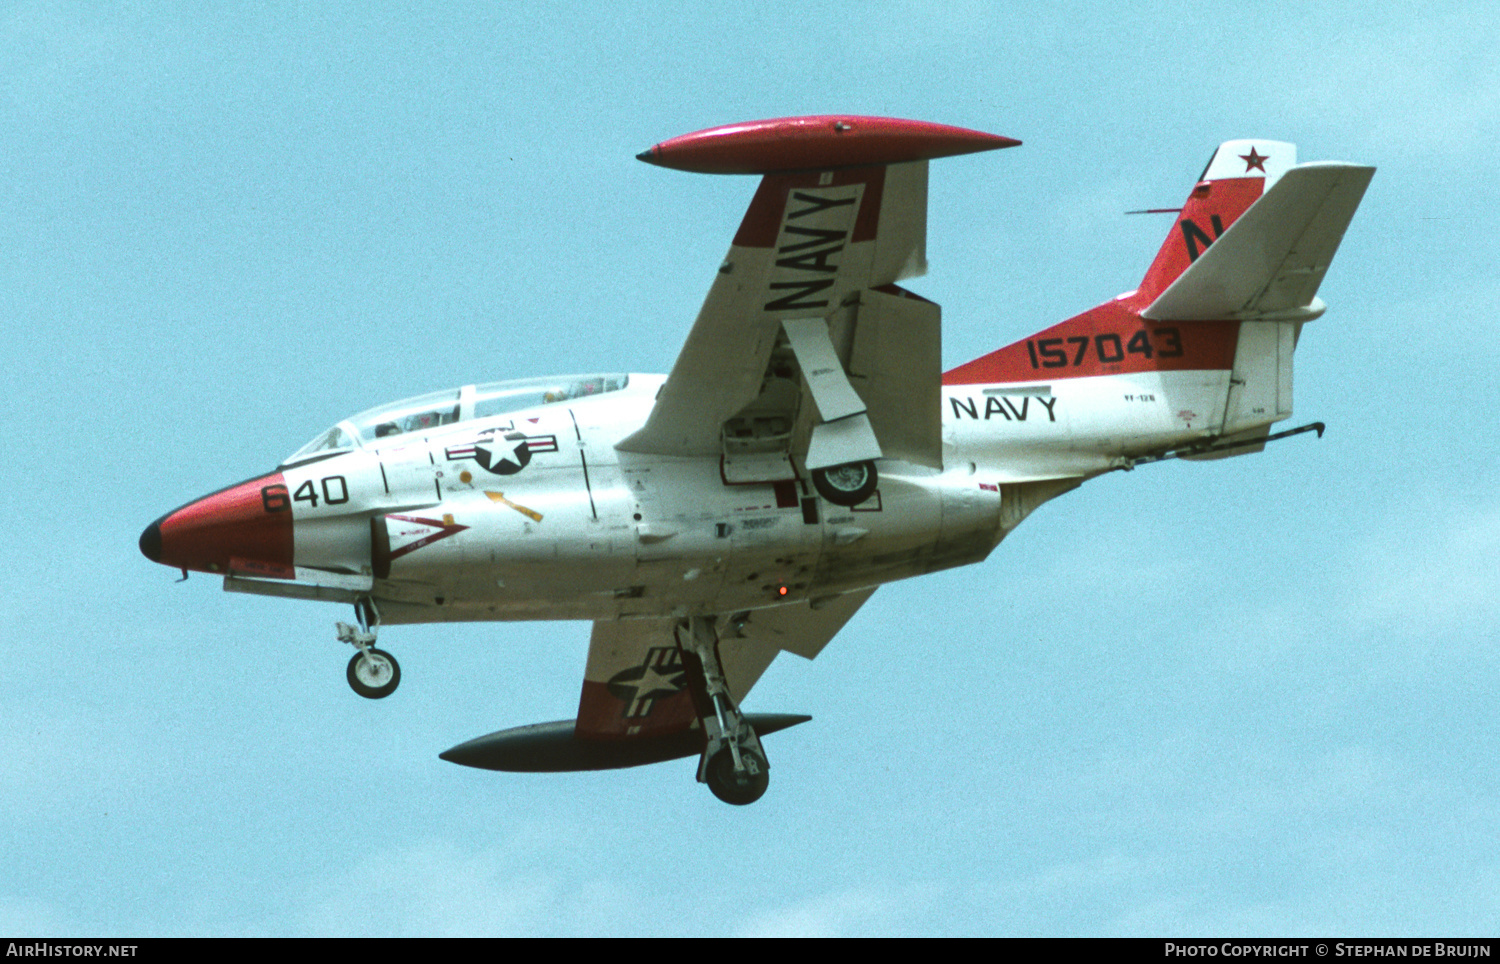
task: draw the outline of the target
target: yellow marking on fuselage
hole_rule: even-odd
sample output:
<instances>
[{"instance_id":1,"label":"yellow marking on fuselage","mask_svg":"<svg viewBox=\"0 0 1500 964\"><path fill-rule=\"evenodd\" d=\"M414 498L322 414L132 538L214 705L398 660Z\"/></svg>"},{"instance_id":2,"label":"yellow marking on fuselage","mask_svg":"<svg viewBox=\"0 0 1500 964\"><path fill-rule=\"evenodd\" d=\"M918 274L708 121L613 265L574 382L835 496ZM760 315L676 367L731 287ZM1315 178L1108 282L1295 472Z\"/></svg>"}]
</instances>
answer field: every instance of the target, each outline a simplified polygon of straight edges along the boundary
<instances>
[{"instance_id":1,"label":"yellow marking on fuselage","mask_svg":"<svg viewBox=\"0 0 1500 964\"><path fill-rule=\"evenodd\" d=\"M486 491L485 493L492 501L504 504L537 522L542 522L543 515L531 509L513 502L505 498L502 493L498 492Z\"/></svg>"}]
</instances>

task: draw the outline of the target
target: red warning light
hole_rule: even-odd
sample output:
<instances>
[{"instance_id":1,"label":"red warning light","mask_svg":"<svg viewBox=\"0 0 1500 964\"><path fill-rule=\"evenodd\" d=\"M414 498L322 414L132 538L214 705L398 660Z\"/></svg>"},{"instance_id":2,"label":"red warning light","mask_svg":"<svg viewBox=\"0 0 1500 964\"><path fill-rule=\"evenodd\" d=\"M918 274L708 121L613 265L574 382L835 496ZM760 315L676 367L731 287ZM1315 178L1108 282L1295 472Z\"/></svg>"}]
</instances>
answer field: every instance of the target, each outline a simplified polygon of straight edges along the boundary
<instances>
[{"instance_id":1,"label":"red warning light","mask_svg":"<svg viewBox=\"0 0 1500 964\"><path fill-rule=\"evenodd\" d=\"M783 596L787 595L788 591L787 587L783 585L779 587L777 591L779 596Z\"/></svg>"}]
</instances>

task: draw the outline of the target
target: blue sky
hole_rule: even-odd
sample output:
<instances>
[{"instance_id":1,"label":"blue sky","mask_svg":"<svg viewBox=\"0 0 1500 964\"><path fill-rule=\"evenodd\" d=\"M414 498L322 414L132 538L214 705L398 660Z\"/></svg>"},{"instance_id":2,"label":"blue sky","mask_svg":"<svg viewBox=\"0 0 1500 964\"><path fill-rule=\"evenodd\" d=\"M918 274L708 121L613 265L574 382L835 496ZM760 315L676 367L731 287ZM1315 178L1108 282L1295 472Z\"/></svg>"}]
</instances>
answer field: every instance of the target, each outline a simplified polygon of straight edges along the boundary
<instances>
[{"instance_id":1,"label":"blue sky","mask_svg":"<svg viewBox=\"0 0 1500 964\"><path fill-rule=\"evenodd\" d=\"M1007 11L994 4L158 5L27 2L0 5L0 370L8 389L0 603L0 934L407 934L1493 934L1500 911L1500 777L1494 766L1500 567L1495 358L1500 357L1493 151L1500 129L1498 15L1490 5L1168 3ZM1302 158L1375 163L1380 168L1321 292L1331 310L1305 331L1298 355L1297 416L1330 429L1240 460L1152 466L1098 480L1039 511L983 565L883 588L817 660L778 659L745 708L813 713L813 723L769 739L773 785L753 808L725 808L693 781L690 761L612 774L508 777L440 762L441 749L499 727L566 717L576 708L588 627L569 623L389 628L382 636L405 670L401 691L376 704L350 694L332 625L344 608L227 594L203 575L181 585L137 553L139 530L170 507L270 467L336 419L387 400L474 381L594 370L667 370L753 190L753 181L660 171L631 156L666 137L730 121L825 111L920 118L1020 137L1023 147L933 165L928 276L910 286L944 306L945 364L958 364L1135 286L1170 222L1121 212L1179 204L1216 143L1239 136L1298 141Z\"/></svg>"}]
</instances>

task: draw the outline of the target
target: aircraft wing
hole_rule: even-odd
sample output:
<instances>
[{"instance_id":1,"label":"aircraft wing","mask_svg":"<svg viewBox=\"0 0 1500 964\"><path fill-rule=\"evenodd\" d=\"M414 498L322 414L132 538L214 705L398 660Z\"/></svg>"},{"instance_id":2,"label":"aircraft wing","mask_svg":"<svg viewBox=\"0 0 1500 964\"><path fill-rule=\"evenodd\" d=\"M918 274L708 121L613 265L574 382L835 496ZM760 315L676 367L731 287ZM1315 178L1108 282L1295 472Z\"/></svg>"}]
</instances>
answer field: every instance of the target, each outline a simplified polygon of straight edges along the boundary
<instances>
[{"instance_id":1,"label":"aircraft wing","mask_svg":"<svg viewBox=\"0 0 1500 964\"><path fill-rule=\"evenodd\" d=\"M723 456L728 481L774 481L790 455L803 456L809 469L886 456L941 467L939 307L900 288L894 282L925 273L928 158L1018 144L1007 138L909 121L845 117L788 119L720 128L669 140L640 156L646 161L695 171L764 175L646 425L617 445L622 450L662 456Z\"/></svg>"},{"instance_id":2,"label":"aircraft wing","mask_svg":"<svg viewBox=\"0 0 1500 964\"><path fill-rule=\"evenodd\" d=\"M687 685L687 674L677 642L678 620L671 617L594 622L575 732L580 739L607 740L663 736L686 731L695 724L697 717ZM803 602L720 617L719 656L732 697L738 705L782 649L813 659L875 591L871 587L813 603Z\"/></svg>"}]
</instances>

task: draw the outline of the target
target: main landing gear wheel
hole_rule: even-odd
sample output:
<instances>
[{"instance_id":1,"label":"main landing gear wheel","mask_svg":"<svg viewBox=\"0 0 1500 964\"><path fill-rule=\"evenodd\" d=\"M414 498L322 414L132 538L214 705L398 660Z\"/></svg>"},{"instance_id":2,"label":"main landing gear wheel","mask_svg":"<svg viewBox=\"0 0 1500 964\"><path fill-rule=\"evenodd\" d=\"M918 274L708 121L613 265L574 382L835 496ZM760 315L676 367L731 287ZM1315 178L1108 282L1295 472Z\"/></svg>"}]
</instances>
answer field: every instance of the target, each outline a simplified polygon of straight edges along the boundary
<instances>
[{"instance_id":1,"label":"main landing gear wheel","mask_svg":"<svg viewBox=\"0 0 1500 964\"><path fill-rule=\"evenodd\" d=\"M828 501L836 505L848 507L862 503L874 493L878 484L877 470L873 461L862 461L813 470L812 477L815 488Z\"/></svg>"},{"instance_id":2,"label":"main landing gear wheel","mask_svg":"<svg viewBox=\"0 0 1500 964\"><path fill-rule=\"evenodd\" d=\"M705 740L696 779L708 785L715 797L728 804L742 806L755 802L765 793L769 782L769 767L764 750L752 726L743 717L730 694L719 655L719 641L716 628L717 616L690 616L674 629L674 637L683 656L682 663Z\"/></svg>"},{"instance_id":3,"label":"main landing gear wheel","mask_svg":"<svg viewBox=\"0 0 1500 964\"><path fill-rule=\"evenodd\" d=\"M348 664L347 677L350 686L358 695L370 699L381 699L395 691L400 681L400 667L394 657L382 650L372 648L367 651L357 651Z\"/></svg>"},{"instance_id":4,"label":"main landing gear wheel","mask_svg":"<svg viewBox=\"0 0 1500 964\"><path fill-rule=\"evenodd\" d=\"M763 756L747 747L741 747L740 754L743 769L736 771L733 751L727 746L718 751L708 762L705 777L710 790L719 800L732 805L743 806L757 801L767 790L769 779L768 765Z\"/></svg>"}]
</instances>

